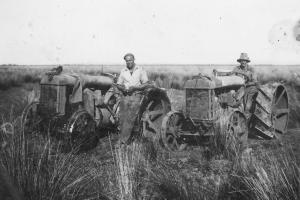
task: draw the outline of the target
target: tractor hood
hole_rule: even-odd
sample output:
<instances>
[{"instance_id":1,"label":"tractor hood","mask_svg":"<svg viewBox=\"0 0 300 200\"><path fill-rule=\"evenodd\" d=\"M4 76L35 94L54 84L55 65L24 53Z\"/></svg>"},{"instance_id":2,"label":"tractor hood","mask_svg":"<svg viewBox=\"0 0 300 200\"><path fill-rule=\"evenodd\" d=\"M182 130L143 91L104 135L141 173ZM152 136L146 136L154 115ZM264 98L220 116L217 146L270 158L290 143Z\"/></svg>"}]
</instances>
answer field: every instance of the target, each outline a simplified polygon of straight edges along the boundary
<instances>
[{"instance_id":1,"label":"tractor hood","mask_svg":"<svg viewBox=\"0 0 300 200\"><path fill-rule=\"evenodd\" d=\"M215 76L211 77L200 75L195 77L194 77L190 80L186 81L186 82L184 86L185 89L213 89L223 87L227 87L243 85L245 84L245 80L242 77L234 75L228 76Z\"/></svg>"},{"instance_id":2,"label":"tractor hood","mask_svg":"<svg viewBox=\"0 0 300 200\"><path fill-rule=\"evenodd\" d=\"M75 83L77 79L77 77L69 74L60 74L58 75L54 75L52 78L52 80L48 75L44 75L41 80L40 84L44 85L66 85L73 86Z\"/></svg>"},{"instance_id":3,"label":"tractor hood","mask_svg":"<svg viewBox=\"0 0 300 200\"><path fill-rule=\"evenodd\" d=\"M44 85L60 85L73 86L81 82L82 87L87 88L85 87L89 87L100 88L100 89L109 87L111 86L113 82L113 78L108 76L98 75L97 76L87 75L79 74L81 75L75 74L65 74L61 73L63 74L55 75L53 76L51 80L48 75L44 75L41 80L40 84Z\"/></svg>"}]
</instances>

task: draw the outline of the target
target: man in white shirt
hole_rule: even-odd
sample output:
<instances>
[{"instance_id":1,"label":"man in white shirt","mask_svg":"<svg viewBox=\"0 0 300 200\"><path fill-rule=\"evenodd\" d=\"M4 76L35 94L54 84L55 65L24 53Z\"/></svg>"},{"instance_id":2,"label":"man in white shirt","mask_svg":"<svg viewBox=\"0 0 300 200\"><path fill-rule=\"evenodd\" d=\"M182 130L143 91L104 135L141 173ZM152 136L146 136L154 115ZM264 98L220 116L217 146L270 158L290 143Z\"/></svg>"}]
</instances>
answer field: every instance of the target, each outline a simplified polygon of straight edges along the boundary
<instances>
[{"instance_id":1,"label":"man in white shirt","mask_svg":"<svg viewBox=\"0 0 300 200\"><path fill-rule=\"evenodd\" d=\"M235 96L236 100L239 102L243 101L245 114L248 120L251 116L251 112L253 111L253 103L256 97L255 97L257 93L258 89L258 84L257 77L256 73L252 67L247 64L250 63L250 60L247 53L241 53L239 58L237 60L240 64L241 65L235 67L232 72L221 72L213 71L218 75L230 75L235 74L243 77L245 81L245 88L243 87L238 90L236 95Z\"/></svg>"},{"instance_id":2,"label":"man in white shirt","mask_svg":"<svg viewBox=\"0 0 300 200\"><path fill-rule=\"evenodd\" d=\"M138 114L140 107L142 96L140 92L141 91L149 86L149 82L147 74L145 70L141 67L135 64L135 59L133 54L129 53L124 56L126 64L126 68L122 69L117 82L118 87L122 90L125 95L120 102L120 112L119 110L120 118L120 123L119 121L120 129L120 139L121 143L127 143L131 140L134 133L139 132L138 127L139 128L137 120ZM133 130L135 126L136 130Z\"/></svg>"},{"instance_id":3,"label":"man in white shirt","mask_svg":"<svg viewBox=\"0 0 300 200\"><path fill-rule=\"evenodd\" d=\"M142 90L150 84L146 84L149 83L148 77L146 71L141 67L135 64L134 59L135 61L134 55L130 53L129 53L124 56L124 59L126 63L126 67L121 70L119 77L117 81L116 87L123 92L124 95L132 95L133 92L137 91ZM104 103L108 105L110 99L113 94L114 89L110 89L105 97Z\"/></svg>"}]
</instances>

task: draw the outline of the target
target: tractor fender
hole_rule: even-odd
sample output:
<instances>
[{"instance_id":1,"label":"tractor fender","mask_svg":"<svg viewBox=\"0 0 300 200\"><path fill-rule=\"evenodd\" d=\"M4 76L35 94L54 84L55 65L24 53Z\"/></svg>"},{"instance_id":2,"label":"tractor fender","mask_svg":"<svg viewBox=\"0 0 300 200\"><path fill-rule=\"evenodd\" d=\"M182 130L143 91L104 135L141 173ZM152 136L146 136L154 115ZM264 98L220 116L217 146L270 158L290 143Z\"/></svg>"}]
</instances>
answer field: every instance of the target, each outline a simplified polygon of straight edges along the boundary
<instances>
[{"instance_id":1,"label":"tractor fender","mask_svg":"<svg viewBox=\"0 0 300 200\"><path fill-rule=\"evenodd\" d=\"M143 111L147 105L151 100L155 100L160 99L164 102L164 107L165 105L166 109L171 110L171 103L166 91L164 89L158 88L150 88L143 97L141 101L141 106L140 113L143 112Z\"/></svg>"}]
</instances>

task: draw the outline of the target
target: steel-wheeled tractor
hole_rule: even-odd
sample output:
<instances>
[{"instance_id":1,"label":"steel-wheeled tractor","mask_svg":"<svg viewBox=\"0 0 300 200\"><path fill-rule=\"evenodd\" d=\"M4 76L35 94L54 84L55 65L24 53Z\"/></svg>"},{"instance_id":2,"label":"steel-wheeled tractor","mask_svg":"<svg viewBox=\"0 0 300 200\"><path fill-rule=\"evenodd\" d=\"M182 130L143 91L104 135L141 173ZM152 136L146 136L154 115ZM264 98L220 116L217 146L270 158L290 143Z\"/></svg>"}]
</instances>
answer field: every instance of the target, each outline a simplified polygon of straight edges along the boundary
<instances>
[{"instance_id":1,"label":"steel-wheeled tractor","mask_svg":"<svg viewBox=\"0 0 300 200\"><path fill-rule=\"evenodd\" d=\"M109 130L113 133L119 133L120 126L119 121L119 110L120 102L125 95L114 86L115 77L107 74L98 76L86 75L75 75L61 72L48 73L43 76L40 82L39 100L32 103L25 108L22 115L22 123L24 133L29 134L35 133L40 134L47 134L52 137L62 140L64 144L72 149L80 147L89 148L95 146L96 142L100 138ZM164 90L153 86L143 91L142 98L140 102L140 108L134 120L134 125L139 127L150 134L160 127L163 118L170 110L170 102ZM109 100L104 102L108 90L112 90L113 94L109 96Z\"/></svg>"},{"instance_id":2,"label":"steel-wheeled tractor","mask_svg":"<svg viewBox=\"0 0 300 200\"><path fill-rule=\"evenodd\" d=\"M246 91L248 87L242 77L238 75L222 76L204 76L200 74L185 83L184 93L185 97L184 109L180 111L172 110L163 119L161 131L161 140L165 147L172 151L179 151L184 149L191 142L198 140L200 141L207 137L216 134L216 130L221 131L229 137L234 137L242 146L247 144L248 135L266 139L279 138L287 131L288 118L289 114L288 97L287 91L283 85L279 83L270 83L262 85L256 84L256 92L253 98L249 114L246 114L245 108L246 100L244 96L238 97Z\"/></svg>"}]
</instances>

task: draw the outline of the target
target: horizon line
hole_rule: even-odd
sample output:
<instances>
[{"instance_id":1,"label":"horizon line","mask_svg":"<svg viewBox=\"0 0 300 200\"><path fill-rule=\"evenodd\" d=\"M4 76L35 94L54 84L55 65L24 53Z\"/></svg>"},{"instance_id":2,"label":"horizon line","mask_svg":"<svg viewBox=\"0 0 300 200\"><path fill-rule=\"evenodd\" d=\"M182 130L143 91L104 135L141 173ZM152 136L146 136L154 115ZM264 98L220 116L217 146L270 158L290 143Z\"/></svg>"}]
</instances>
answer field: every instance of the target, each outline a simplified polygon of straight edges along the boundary
<instances>
[{"instance_id":1,"label":"horizon line","mask_svg":"<svg viewBox=\"0 0 300 200\"><path fill-rule=\"evenodd\" d=\"M115 64L110 63L104 64L83 64L78 63L74 64L0 64L0 66L60 66L58 65L66 66L89 66L87 65L94 66L125 66L127 65L118 63L120 64L115 63ZM203 65L212 66L220 66L224 65L228 66L235 65L233 66L238 65L238 63L236 64L231 63L217 64L207 64L209 63L203 64L195 64L197 63L192 64L188 63L189 64L178 63L180 64L172 63L155 63L149 64L138 63L138 65L151 66L156 65L160 65L168 66L166 65L172 66L176 66L180 65L191 66L196 65L205 66ZM248 64L251 66L261 66L265 65L272 66L300 66L300 62L299 64Z\"/></svg>"}]
</instances>

